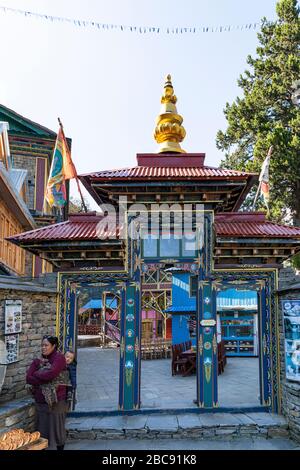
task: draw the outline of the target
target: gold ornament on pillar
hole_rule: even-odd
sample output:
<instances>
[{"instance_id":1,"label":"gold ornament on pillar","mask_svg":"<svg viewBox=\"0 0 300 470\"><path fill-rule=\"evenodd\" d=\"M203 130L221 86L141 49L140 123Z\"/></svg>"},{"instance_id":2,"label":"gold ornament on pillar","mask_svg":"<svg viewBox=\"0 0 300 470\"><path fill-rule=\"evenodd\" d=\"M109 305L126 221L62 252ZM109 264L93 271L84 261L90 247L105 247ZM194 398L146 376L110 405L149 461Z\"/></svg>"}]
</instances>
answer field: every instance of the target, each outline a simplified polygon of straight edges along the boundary
<instances>
[{"instance_id":1,"label":"gold ornament on pillar","mask_svg":"<svg viewBox=\"0 0 300 470\"><path fill-rule=\"evenodd\" d=\"M180 143L185 138L186 132L182 125L183 119L177 112L176 103L178 98L174 95L174 91L170 75L167 75L164 87L164 93L161 99L162 106L161 107L161 111L157 119L154 134L155 139L159 145L158 153L187 153L181 148Z\"/></svg>"}]
</instances>

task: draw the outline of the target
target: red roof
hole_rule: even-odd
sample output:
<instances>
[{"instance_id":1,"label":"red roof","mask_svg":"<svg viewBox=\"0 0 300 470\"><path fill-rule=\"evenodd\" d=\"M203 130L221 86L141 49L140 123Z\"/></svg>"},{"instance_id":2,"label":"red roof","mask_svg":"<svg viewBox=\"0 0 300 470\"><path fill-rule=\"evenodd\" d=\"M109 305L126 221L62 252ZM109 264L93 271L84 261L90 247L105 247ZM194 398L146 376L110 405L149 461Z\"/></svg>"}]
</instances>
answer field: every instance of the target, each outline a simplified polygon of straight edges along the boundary
<instances>
[{"instance_id":1,"label":"red roof","mask_svg":"<svg viewBox=\"0 0 300 470\"><path fill-rule=\"evenodd\" d=\"M113 228L109 230L105 230L105 225L103 228L100 223L103 218L100 214L96 214L96 212L91 212L87 214L82 214L70 215L68 221L53 224L34 230L33 230L14 236L8 238L13 241L28 242L36 241L67 240L73 241L77 240L94 240L101 239L108 237L115 240L118 236L119 230L115 230L113 224L110 224Z\"/></svg>"},{"instance_id":2,"label":"red roof","mask_svg":"<svg viewBox=\"0 0 300 470\"><path fill-rule=\"evenodd\" d=\"M104 217L94 212L87 214L70 215L69 221L51 225L10 237L9 239L18 243L28 243L36 241L48 241L55 240L59 241L66 240L75 241L84 240L89 241L103 239L107 238L114 239L118 238L119 230L114 228L114 223L110 229L106 231L106 223L104 226L98 225ZM255 213L235 212L237 213L215 214L215 228L217 237L222 237L287 238L300 238L300 228L277 224L267 221L263 213Z\"/></svg>"},{"instance_id":3,"label":"red roof","mask_svg":"<svg viewBox=\"0 0 300 470\"><path fill-rule=\"evenodd\" d=\"M247 178L253 174L234 170L209 167L167 167L145 166L136 166L134 167L120 169L106 170L88 174L80 175L82 179L88 178L92 179L103 180L111 179L118 180L131 178L138 179L155 179L178 178L201 179L205 179L213 177L222 179L225 178L239 177Z\"/></svg>"},{"instance_id":4,"label":"red roof","mask_svg":"<svg viewBox=\"0 0 300 470\"><path fill-rule=\"evenodd\" d=\"M245 212L234 212L232 213L216 214L215 219L216 235L220 237L242 237L288 238L300 238L300 227L296 227L279 224L274 223L265 219L265 214L255 212L251 213Z\"/></svg>"}]
</instances>

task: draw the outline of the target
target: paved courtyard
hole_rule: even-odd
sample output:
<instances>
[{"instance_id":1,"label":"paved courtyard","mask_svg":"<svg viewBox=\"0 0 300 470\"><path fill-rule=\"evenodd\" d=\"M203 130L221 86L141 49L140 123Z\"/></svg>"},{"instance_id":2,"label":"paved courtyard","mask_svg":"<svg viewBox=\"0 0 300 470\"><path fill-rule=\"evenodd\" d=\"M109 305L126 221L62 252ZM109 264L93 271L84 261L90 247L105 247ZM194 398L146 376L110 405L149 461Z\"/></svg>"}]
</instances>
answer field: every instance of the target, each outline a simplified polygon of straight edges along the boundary
<instances>
[{"instance_id":1,"label":"paved courtyard","mask_svg":"<svg viewBox=\"0 0 300 470\"><path fill-rule=\"evenodd\" d=\"M242 438L228 441L227 439L216 441L217 440L201 439L197 440L193 439L181 439L143 440L139 439L123 440L86 440L70 441L65 445L66 450L143 450L233 450L274 450L300 450L299 445L290 439L278 438L274 439L256 438Z\"/></svg>"},{"instance_id":2,"label":"paved courtyard","mask_svg":"<svg viewBox=\"0 0 300 470\"><path fill-rule=\"evenodd\" d=\"M118 403L119 357L119 349L104 349L94 347L78 349L78 381L76 410L106 410L117 409ZM157 408L190 408L194 406L193 401L196 396L196 376L181 377L171 375L171 359L160 359L158 360L143 360L141 375L141 407L150 409ZM225 371L219 378L219 406L259 406L259 373L258 358L228 358Z\"/></svg>"}]
</instances>

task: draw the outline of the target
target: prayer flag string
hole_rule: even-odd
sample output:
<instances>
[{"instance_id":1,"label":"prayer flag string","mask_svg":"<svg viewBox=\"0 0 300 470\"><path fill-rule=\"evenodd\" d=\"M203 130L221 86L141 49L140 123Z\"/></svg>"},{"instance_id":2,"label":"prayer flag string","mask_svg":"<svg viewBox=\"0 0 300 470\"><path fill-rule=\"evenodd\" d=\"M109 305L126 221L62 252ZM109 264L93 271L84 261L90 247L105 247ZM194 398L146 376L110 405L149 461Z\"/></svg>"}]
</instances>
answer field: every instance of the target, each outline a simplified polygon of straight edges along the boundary
<instances>
[{"instance_id":1,"label":"prayer flag string","mask_svg":"<svg viewBox=\"0 0 300 470\"><path fill-rule=\"evenodd\" d=\"M180 27L145 26L108 24L89 20L74 19L66 17L61 17L44 14L1 6L0 7L0 12L5 13L9 13L23 16L27 18L34 18L46 21L63 23L67 23L77 27L95 29L104 31L113 30L124 32L139 33L145 34L146 33L152 34L163 33L176 35L183 34L212 33L216 33L251 30L255 30L259 26L258 22L250 23L239 25L204 26Z\"/></svg>"}]
</instances>

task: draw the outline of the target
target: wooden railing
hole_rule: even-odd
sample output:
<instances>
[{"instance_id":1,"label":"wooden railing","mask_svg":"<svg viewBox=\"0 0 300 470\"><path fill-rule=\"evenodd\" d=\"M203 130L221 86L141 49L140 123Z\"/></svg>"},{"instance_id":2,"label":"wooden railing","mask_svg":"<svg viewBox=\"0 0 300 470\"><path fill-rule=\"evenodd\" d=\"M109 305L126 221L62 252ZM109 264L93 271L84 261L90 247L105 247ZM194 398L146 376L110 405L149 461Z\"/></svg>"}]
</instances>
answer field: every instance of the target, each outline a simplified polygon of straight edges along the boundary
<instances>
[{"instance_id":1,"label":"wooden railing","mask_svg":"<svg viewBox=\"0 0 300 470\"><path fill-rule=\"evenodd\" d=\"M78 325L78 334L81 335L98 335L101 331L101 326L99 325Z\"/></svg>"},{"instance_id":2,"label":"wooden railing","mask_svg":"<svg viewBox=\"0 0 300 470\"><path fill-rule=\"evenodd\" d=\"M160 338L155 338L157 339L145 340L142 339L141 346L141 359L154 359L171 358L171 342L172 341Z\"/></svg>"}]
</instances>

